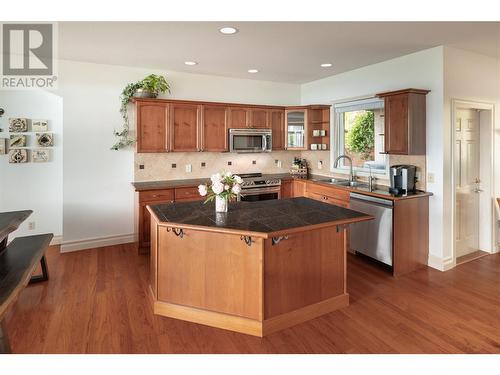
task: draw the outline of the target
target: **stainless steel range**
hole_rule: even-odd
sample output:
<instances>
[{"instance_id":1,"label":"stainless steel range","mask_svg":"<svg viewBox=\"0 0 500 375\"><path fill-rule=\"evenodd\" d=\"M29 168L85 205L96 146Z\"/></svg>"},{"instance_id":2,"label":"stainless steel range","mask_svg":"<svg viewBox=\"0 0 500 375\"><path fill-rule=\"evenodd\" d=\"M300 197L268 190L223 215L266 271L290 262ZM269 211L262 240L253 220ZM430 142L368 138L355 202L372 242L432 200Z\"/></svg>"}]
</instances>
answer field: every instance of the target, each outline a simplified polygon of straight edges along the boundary
<instances>
[{"instance_id":1,"label":"stainless steel range","mask_svg":"<svg viewBox=\"0 0 500 375\"><path fill-rule=\"evenodd\" d=\"M242 201L260 201L280 198L281 186L281 180L277 178L266 178L262 176L262 173L251 173L247 174L238 174L243 180L241 193L239 195L238 199Z\"/></svg>"}]
</instances>

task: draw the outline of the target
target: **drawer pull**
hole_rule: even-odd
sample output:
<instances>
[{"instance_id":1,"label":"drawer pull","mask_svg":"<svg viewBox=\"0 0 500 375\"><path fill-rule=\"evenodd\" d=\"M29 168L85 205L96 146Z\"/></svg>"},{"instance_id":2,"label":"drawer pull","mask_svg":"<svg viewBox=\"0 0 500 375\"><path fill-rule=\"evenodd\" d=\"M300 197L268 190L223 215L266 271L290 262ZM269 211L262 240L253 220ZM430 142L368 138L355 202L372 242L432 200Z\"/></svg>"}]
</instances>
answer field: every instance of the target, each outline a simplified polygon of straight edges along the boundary
<instances>
[{"instance_id":1,"label":"drawer pull","mask_svg":"<svg viewBox=\"0 0 500 375\"><path fill-rule=\"evenodd\" d=\"M246 244L246 245L250 247L253 241L251 236L242 236L244 235L240 236L240 239L244 241Z\"/></svg>"}]
</instances>

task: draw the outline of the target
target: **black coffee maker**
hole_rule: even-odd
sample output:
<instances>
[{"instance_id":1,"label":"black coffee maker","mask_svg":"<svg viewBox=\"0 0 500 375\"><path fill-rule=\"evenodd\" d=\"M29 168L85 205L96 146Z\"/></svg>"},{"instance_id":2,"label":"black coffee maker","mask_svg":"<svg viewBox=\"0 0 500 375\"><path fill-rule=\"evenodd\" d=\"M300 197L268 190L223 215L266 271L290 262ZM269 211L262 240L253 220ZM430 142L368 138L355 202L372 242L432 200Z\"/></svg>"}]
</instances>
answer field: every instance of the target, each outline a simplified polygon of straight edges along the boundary
<instances>
[{"instance_id":1,"label":"black coffee maker","mask_svg":"<svg viewBox=\"0 0 500 375\"><path fill-rule=\"evenodd\" d=\"M397 195L401 195L405 196L409 193L416 191L416 166L410 165L395 165L390 167L390 181L391 185L389 189L390 193Z\"/></svg>"}]
</instances>

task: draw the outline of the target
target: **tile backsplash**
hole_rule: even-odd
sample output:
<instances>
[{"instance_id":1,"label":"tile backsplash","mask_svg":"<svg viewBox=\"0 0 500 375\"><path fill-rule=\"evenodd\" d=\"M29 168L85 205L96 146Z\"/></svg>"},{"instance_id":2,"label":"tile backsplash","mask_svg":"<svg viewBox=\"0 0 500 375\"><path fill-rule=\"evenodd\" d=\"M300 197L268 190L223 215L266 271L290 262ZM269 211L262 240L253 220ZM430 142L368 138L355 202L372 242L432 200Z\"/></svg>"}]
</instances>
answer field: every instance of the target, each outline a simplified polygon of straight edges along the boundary
<instances>
[{"instance_id":1,"label":"tile backsplash","mask_svg":"<svg viewBox=\"0 0 500 375\"><path fill-rule=\"evenodd\" d=\"M135 181L146 181L199 178L208 177L213 174L222 171L230 171L234 173L249 173L253 172L272 173L287 173L290 169L294 156L300 156L300 152L277 151L269 153L244 154L212 152L194 153L191 152L187 153L178 152L172 153L135 153L134 169L135 175ZM190 164L191 172L186 172ZM202 168L202 163L206 164ZM144 169L140 169L141 164ZM175 168L171 167L175 164Z\"/></svg>"},{"instance_id":2,"label":"tile backsplash","mask_svg":"<svg viewBox=\"0 0 500 375\"><path fill-rule=\"evenodd\" d=\"M290 169L294 157L305 158L308 162L311 174L316 174L335 177L345 177L345 175L330 172L330 151L304 151L300 152L282 151L276 151L269 153L243 154L211 152L196 153L190 152L183 153L179 152L171 153L135 153L135 181L150 181L197 178L208 177L213 174L222 171L230 171L234 173L249 173L253 172L272 173L287 173ZM417 166L417 172L420 172L421 180L417 184L417 188L425 190L426 186L425 175L426 156L389 155L389 165L402 164L411 164ZM389 185L389 179L378 178L377 185ZM321 160L322 168L317 165ZM360 176L360 180L365 179ZM191 172L187 172L190 168Z\"/></svg>"}]
</instances>

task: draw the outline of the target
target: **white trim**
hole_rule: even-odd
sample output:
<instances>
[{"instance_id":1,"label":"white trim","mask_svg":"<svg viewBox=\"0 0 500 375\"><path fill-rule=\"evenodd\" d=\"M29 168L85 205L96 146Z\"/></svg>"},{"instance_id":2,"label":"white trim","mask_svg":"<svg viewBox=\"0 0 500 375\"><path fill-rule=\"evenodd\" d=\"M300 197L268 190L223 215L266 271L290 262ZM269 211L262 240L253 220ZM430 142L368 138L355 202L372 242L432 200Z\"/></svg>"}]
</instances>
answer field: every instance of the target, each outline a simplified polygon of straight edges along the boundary
<instances>
[{"instance_id":1,"label":"white trim","mask_svg":"<svg viewBox=\"0 0 500 375\"><path fill-rule=\"evenodd\" d=\"M444 258L442 258L432 254L429 254L428 261L428 266L435 269L442 271L446 271L455 267L454 259L452 257Z\"/></svg>"},{"instance_id":2,"label":"white trim","mask_svg":"<svg viewBox=\"0 0 500 375\"><path fill-rule=\"evenodd\" d=\"M490 127L491 137L490 183L490 191L491 199L494 199L495 185L494 173L495 169L495 120L495 107L493 103L472 101L454 98L451 101L451 120L450 133L451 141L449 157L451 166L450 170L451 178L451 208L450 212L451 218L451 235L449 239L451 246L452 254L451 256L453 267L456 266L456 254L455 231L455 210L456 200L455 177L455 164L454 160L455 156L455 132L456 112L458 108L463 107L473 109L478 109L491 111ZM496 245L495 230L495 212L492 208L491 213L491 248L489 252L491 253L495 252ZM446 216L442 219L446 220Z\"/></svg>"},{"instance_id":3,"label":"white trim","mask_svg":"<svg viewBox=\"0 0 500 375\"><path fill-rule=\"evenodd\" d=\"M332 104L330 116L330 144L331 146L329 151L330 161L330 172L340 174L350 175L350 167L342 165L340 168L334 168L334 160L340 155L344 145L343 144L344 135L339 135L340 126L338 123L338 115L340 114L335 112L335 105L347 102L352 103L358 101L364 101L377 98L374 96L365 96L361 97L343 100L331 101ZM389 174L390 161L388 153L386 154L386 166L384 171L373 169L371 175L382 180L389 180ZM366 177L370 176L369 169L365 168L353 167L353 175L358 176Z\"/></svg>"},{"instance_id":4,"label":"white trim","mask_svg":"<svg viewBox=\"0 0 500 375\"><path fill-rule=\"evenodd\" d=\"M76 251L107 246L136 242L136 236L133 232L132 234L126 234L110 236L88 239L77 240L71 241L63 241L60 250L61 253L71 252Z\"/></svg>"},{"instance_id":5,"label":"white trim","mask_svg":"<svg viewBox=\"0 0 500 375\"><path fill-rule=\"evenodd\" d=\"M61 245L63 241L63 236L59 235L60 236L54 236L52 239L50 244L51 246L56 245Z\"/></svg>"}]
</instances>

